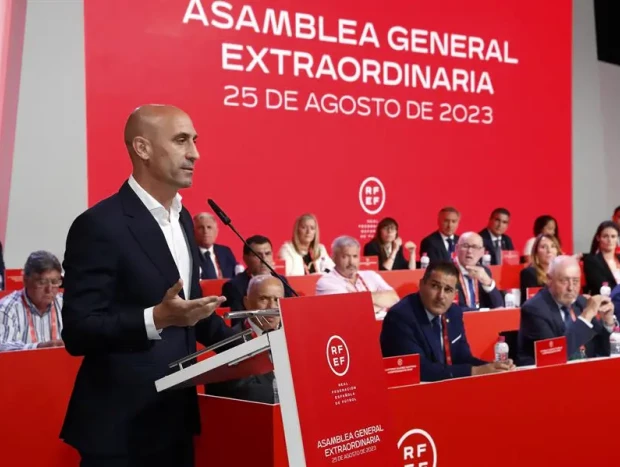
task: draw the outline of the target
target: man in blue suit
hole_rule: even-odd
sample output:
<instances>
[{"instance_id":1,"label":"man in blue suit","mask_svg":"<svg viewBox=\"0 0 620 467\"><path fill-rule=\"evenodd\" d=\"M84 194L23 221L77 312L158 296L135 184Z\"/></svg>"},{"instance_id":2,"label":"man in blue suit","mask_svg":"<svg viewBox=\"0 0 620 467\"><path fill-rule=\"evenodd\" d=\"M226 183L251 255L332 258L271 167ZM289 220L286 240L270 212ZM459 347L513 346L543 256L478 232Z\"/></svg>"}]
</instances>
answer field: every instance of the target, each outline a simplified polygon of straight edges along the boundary
<instances>
[{"instance_id":1,"label":"man in blue suit","mask_svg":"<svg viewBox=\"0 0 620 467\"><path fill-rule=\"evenodd\" d=\"M414 354L420 354L421 381L436 381L459 377L472 376L506 371L514 369L513 361L488 363L473 356L467 341L463 320L463 312L458 305L453 304L459 272L453 262L434 262L428 267L420 283L420 291L405 297L389 310L383 322L380 340L383 356L387 357Z\"/></svg>"},{"instance_id":2,"label":"man in blue suit","mask_svg":"<svg viewBox=\"0 0 620 467\"><path fill-rule=\"evenodd\" d=\"M483 240L481 236L474 232L465 232L458 240L456 248L457 258L456 262L459 270L459 279L457 284L458 298L458 304L466 311L476 310L480 308L498 308L504 305L503 297L492 277L490 269L478 264L484 252Z\"/></svg>"},{"instance_id":3,"label":"man in blue suit","mask_svg":"<svg viewBox=\"0 0 620 467\"><path fill-rule=\"evenodd\" d=\"M197 214L194 218L194 230L196 241L200 249L201 269L201 279L218 279L225 278L229 279L235 277L235 269L237 261L232 251L229 247L215 243L218 235L218 227L217 222L211 214L205 212Z\"/></svg>"},{"instance_id":4,"label":"man in blue suit","mask_svg":"<svg viewBox=\"0 0 620 467\"><path fill-rule=\"evenodd\" d=\"M581 270L577 259L572 256L563 255L555 258L549 266L547 287L529 300L525 302L521 309L521 317L518 341L518 364L523 365L531 365L535 364L534 349L535 341L565 336L567 341L567 355L569 359L580 356L583 350L587 357L610 356L609 336L615 325L614 309L610 299L599 295L586 298L579 295L581 284Z\"/></svg>"},{"instance_id":5,"label":"man in blue suit","mask_svg":"<svg viewBox=\"0 0 620 467\"><path fill-rule=\"evenodd\" d=\"M176 107L146 105L132 112L125 127L125 141L134 171L117 193L82 213L71 225L66 242L62 338L69 353L83 358L75 383L60 437L80 452L82 467L194 467L193 436L201 430L196 387L157 393L154 381L175 372L167 365L194 352L198 341L207 347L235 334L214 311L225 297L202 297L199 281L199 251L193 236L192 218L182 203L177 190L191 186L196 162L199 156L196 146L196 132L188 115Z\"/></svg>"}]
</instances>

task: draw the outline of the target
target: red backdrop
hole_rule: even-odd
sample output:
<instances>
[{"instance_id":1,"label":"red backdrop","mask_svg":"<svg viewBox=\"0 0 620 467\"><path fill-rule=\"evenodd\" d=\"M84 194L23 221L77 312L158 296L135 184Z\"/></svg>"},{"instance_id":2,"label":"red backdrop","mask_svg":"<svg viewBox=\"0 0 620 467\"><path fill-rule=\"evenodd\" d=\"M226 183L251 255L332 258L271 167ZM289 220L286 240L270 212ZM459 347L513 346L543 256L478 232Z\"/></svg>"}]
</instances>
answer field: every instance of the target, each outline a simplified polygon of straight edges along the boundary
<instances>
[{"instance_id":1,"label":"red backdrop","mask_svg":"<svg viewBox=\"0 0 620 467\"><path fill-rule=\"evenodd\" d=\"M270 236L276 248L290 237L295 216L310 210L318 215L324 244L343 233L366 237L380 218L391 215L400 221L402 237L417 241L436 228L436 213L442 205L454 205L463 212L460 231L483 228L492 208L505 205L514 215L509 232L521 249L536 216L547 212L558 218L565 246L571 245L571 82L571 2L554 3L531 0L510 3L494 0L394 1L389 4L319 0L308 2L282 0L233 2L229 13L222 2L214 2L237 22L243 5L251 5L261 33L247 27L232 30L215 27L227 18L214 16L211 1L169 0L93 0L85 3L89 205L115 192L131 171L121 135L126 118L136 106L150 102L176 104L190 114L198 131L201 156L192 188L182 192L185 204L192 213L207 209L206 198L214 198L245 236L260 233ZM382 67L384 62L430 68L432 77L445 68L450 83L454 68L475 74L474 85L486 72L493 91L470 92L438 86L376 84L371 76L366 84L361 76L352 82L328 76L309 78L303 70L296 74L290 56L284 57L281 74L273 50L261 55L263 47L311 54L314 73L324 55L330 56L336 69L341 58L352 57L342 68L348 76L354 69L351 61L372 60ZM287 9L293 22L296 11L323 18L325 35L337 35L339 18L357 22L345 22L344 38L359 42L367 22L371 22L379 47L370 42L360 46L294 37L262 32L266 8ZM402 107L394 119L373 110L367 116L304 109L310 94L323 95L392 99ZM423 33L413 33L418 52L392 50L387 35L392 26L457 34L453 57L419 52L425 47ZM265 89L297 91L297 111L266 109ZM460 58L459 42L488 45L495 38L503 59ZM224 69L223 43L240 45L240 59L231 56L228 65L246 67L252 62L248 45L262 58L250 72ZM359 195L362 182L370 176L379 179L385 190L363 210ZM407 119L407 101L430 102L432 120ZM225 98L235 92L234 88L256 88L228 102L250 105L225 106ZM220 242L236 245L230 233L222 230ZM353 101L344 97L342 110L350 112ZM386 109L393 115L397 112L394 101ZM183 22L188 10L197 18ZM453 121L442 121L448 108ZM203 25L201 6L208 26Z\"/></svg>"}]
</instances>

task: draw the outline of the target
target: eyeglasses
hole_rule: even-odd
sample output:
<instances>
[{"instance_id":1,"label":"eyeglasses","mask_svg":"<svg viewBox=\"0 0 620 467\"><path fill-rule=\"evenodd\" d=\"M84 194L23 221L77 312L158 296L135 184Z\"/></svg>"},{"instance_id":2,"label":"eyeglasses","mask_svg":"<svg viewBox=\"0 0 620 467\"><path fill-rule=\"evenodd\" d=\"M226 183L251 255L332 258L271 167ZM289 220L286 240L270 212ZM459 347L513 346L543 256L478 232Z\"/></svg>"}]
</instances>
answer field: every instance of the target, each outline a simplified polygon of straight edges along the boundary
<instances>
[{"instance_id":1,"label":"eyeglasses","mask_svg":"<svg viewBox=\"0 0 620 467\"><path fill-rule=\"evenodd\" d=\"M571 284L575 287L576 287L580 286L581 282L581 278L575 278L563 277L557 279L557 282L565 286Z\"/></svg>"},{"instance_id":2,"label":"eyeglasses","mask_svg":"<svg viewBox=\"0 0 620 467\"><path fill-rule=\"evenodd\" d=\"M477 245L473 245L464 243L464 244L459 245L459 248L466 250L470 249L476 251L482 250L483 248L483 246Z\"/></svg>"},{"instance_id":3,"label":"eyeglasses","mask_svg":"<svg viewBox=\"0 0 620 467\"><path fill-rule=\"evenodd\" d=\"M41 288L47 287L49 285L52 287L58 287L62 284L62 280L60 279L37 279L33 281L35 282L36 287Z\"/></svg>"}]
</instances>

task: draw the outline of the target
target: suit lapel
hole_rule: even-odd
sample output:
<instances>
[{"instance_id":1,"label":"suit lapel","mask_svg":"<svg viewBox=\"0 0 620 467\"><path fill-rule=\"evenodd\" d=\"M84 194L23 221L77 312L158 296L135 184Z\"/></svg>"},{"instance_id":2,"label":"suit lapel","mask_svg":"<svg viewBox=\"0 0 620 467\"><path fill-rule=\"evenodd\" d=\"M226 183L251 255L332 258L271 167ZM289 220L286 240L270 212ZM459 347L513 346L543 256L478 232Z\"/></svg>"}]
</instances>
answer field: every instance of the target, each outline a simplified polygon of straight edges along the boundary
<instances>
[{"instance_id":1,"label":"suit lapel","mask_svg":"<svg viewBox=\"0 0 620 467\"><path fill-rule=\"evenodd\" d=\"M599 268L601 268L601 270L605 271L605 276L606 280L613 289L613 286L617 285L615 278L609 267L607 263L600 252L596 254L596 259L599 263Z\"/></svg>"},{"instance_id":2,"label":"suit lapel","mask_svg":"<svg viewBox=\"0 0 620 467\"><path fill-rule=\"evenodd\" d=\"M200 251L194 237L194 227L193 222L187 210L183 208L180 214L180 223L185 233L189 247L192 261L192 278L191 276L192 285L190 293L192 299L201 296L200 289L200 272L199 268L201 263L200 256Z\"/></svg>"},{"instance_id":3,"label":"suit lapel","mask_svg":"<svg viewBox=\"0 0 620 467\"><path fill-rule=\"evenodd\" d=\"M444 260L450 260L450 254L446 248L446 245L441 235L437 230L434 235L435 235L435 240L437 248L439 248L442 253Z\"/></svg>"},{"instance_id":4,"label":"suit lapel","mask_svg":"<svg viewBox=\"0 0 620 467\"><path fill-rule=\"evenodd\" d=\"M419 296L412 297L418 302L413 305L414 313L426 340L437 362L442 362L441 353L441 348L439 343L433 333L432 328Z\"/></svg>"},{"instance_id":5,"label":"suit lapel","mask_svg":"<svg viewBox=\"0 0 620 467\"><path fill-rule=\"evenodd\" d=\"M566 326L561 316L559 308L548 289L545 288L540 292L542 297L546 302L550 311L550 318L555 328L556 334L560 335L564 335L566 330Z\"/></svg>"},{"instance_id":6,"label":"suit lapel","mask_svg":"<svg viewBox=\"0 0 620 467\"><path fill-rule=\"evenodd\" d=\"M153 216L131 188L127 182L121 188L119 194L127 221L128 227L140 247L170 285L174 284L180 277L179 273L163 233L159 225Z\"/></svg>"}]
</instances>

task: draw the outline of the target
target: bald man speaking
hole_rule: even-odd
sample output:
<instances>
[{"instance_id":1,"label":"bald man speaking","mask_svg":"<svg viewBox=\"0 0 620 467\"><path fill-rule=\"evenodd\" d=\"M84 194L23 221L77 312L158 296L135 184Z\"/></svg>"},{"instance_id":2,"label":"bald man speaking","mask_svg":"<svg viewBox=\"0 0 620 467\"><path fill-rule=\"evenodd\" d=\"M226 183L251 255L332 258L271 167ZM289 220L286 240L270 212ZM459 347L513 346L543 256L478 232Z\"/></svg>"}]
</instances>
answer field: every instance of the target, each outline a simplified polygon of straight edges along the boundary
<instances>
[{"instance_id":1,"label":"bald man speaking","mask_svg":"<svg viewBox=\"0 0 620 467\"><path fill-rule=\"evenodd\" d=\"M135 110L127 120L124 138L134 172L117 193L84 212L72 224L66 241L62 338L70 355L83 356L60 437L81 452L81 467L194 466L193 437L201 429L195 388L156 393L154 382L170 373L168 364L196 351L196 340L207 346L235 334L213 311L224 301L224 297L202 297L199 281L199 250L194 238L191 215L181 204L179 189L190 187L199 155L196 145L197 134L190 117L180 109L171 106L147 105Z\"/></svg>"}]
</instances>

